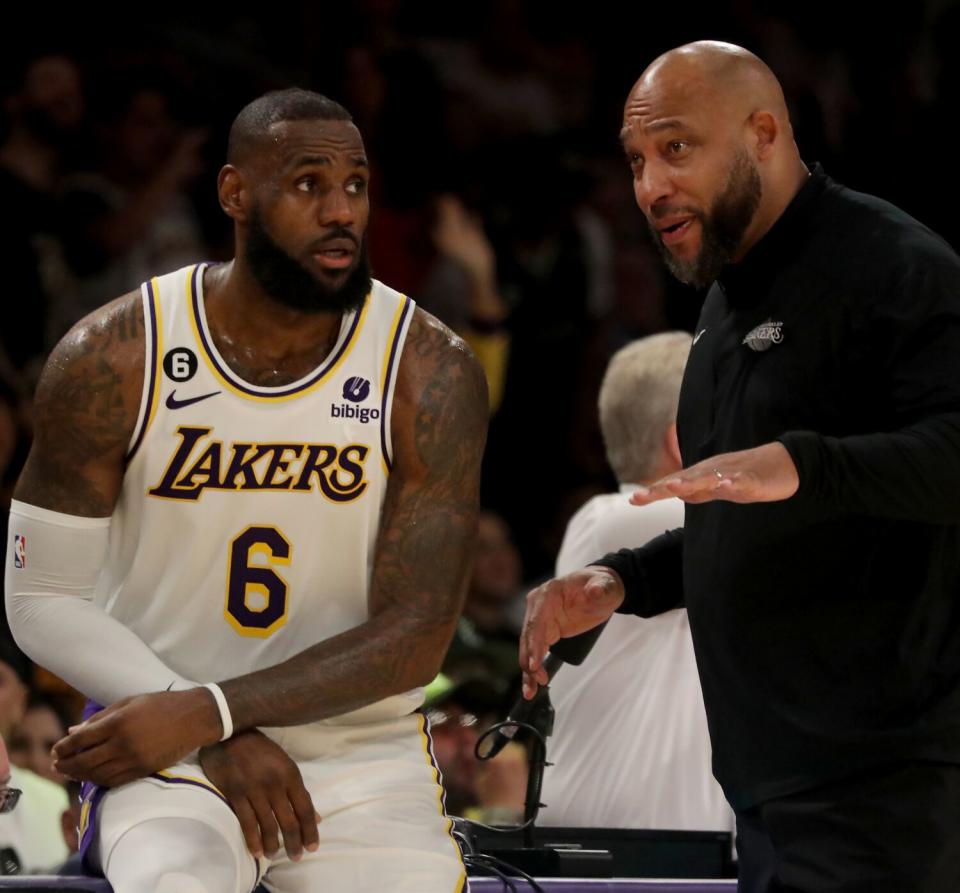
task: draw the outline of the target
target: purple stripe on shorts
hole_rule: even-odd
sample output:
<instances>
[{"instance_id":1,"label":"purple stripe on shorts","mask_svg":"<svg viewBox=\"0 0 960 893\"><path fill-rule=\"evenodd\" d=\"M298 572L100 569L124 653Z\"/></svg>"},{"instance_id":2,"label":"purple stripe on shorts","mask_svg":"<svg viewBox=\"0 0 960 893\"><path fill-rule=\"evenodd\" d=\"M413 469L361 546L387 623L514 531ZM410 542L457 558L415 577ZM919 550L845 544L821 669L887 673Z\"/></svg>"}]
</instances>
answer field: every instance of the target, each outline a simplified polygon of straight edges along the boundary
<instances>
[{"instance_id":1,"label":"purple stripe on shorts","mask_svg":"<svg viewBox=\"0 0 960 893\"><path fill-rule=\"evenodd\" d=\"M93 875L102 876L91 864L90 847L95 835L95 825L98 808L106 789L99 786L87 780L81 783L81 810L84 804L88 804L87 811L87 823L80 841L79 850L84 869ZM84 707L82 714L82 721L86 721L104 708L99 704L89 699Z\"/></svg>"}]
</instances>

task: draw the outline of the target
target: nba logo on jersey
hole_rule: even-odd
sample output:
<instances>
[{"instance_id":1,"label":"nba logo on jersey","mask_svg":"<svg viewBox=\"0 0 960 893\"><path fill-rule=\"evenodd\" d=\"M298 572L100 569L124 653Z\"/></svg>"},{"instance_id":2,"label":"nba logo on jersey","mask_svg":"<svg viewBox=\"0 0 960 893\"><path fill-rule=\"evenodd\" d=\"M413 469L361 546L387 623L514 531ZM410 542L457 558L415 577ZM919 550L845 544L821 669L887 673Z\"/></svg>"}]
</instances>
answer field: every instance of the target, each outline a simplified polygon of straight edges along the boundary
<instances>
[{"instance_id":1,"label":"nba logo on jersey","mask_svg":"<svg viewBox=\"0 0 960 893\"><path fill-rule=\"evenodd\" d=\"M25 555L25 537L21 535L15 535L14 540L14 562L15 568L21 569L25 567L26 560Z\"/></svg>"}]
</instances>

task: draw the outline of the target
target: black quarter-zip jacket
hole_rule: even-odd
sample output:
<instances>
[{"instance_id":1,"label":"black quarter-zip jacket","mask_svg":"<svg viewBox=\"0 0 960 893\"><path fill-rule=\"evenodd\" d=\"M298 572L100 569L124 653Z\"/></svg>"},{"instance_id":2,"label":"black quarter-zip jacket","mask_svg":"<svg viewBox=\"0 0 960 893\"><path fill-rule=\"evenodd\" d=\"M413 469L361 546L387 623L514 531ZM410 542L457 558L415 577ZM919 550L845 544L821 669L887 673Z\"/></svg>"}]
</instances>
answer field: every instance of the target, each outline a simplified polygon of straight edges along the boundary
<instances>
[{"instance_id":1,"label":"black quarter-zip jacket","mask_svg":"<svg viewBox=\"0 0 960 893\"><path fill-rule=\"evenodd\" d=\"M943 240L903 212L882 200L845 189L816 168L778 221L739 264L727 266L706 297L682 386L677 426L684 464L780 440L799 469L800 490L786 502L740 505L721 501L686 507L685 529L666 533L643 549L623 550L598 561L620 573L628 596L620 610L649 616L682 604L688 609L714 751L714 771L735 809L902 759L960 762L960 260Z\"/></svg>"}]
</instances>

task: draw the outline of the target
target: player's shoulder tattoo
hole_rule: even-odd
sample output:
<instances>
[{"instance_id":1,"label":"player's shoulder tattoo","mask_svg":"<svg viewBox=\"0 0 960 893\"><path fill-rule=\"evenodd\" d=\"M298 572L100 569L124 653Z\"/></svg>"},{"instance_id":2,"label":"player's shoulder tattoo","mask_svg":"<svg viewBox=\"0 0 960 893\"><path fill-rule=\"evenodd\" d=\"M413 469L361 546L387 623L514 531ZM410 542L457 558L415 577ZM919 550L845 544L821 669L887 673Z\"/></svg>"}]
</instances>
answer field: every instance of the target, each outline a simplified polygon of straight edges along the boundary
<instances>
[{"instance_id":1,"label":"player's shoulder tattoo","mask_svg":"<svg viewBox=\"0 0 960 893\"><path fill-rule=\"evenodd\" d=\"M427 466L459 459L459 464L478 462L483 450L489 411L486 379L482 368L467 344L436 318L418 308L412 320L405 347L407 366L406 374L410 387L407 397L412 402L414 443L420 460Z\"/></svg>"},{"instance_id":2,"label":"player's shoulder tattoo","mask_svg":"<svg viewBox=\"0 0 960 893\"><path fill-rule=\"evenodd\" d=\"M485 377L481 367L465 343L429 314L417 311L407 336L394 406L394 464L385 501L374 574L373 604L393 604L443 639L441 651L445 648L461 606L476 528L479 499L480 470L489 412Z\"/></svg>"},{"instance_id":3,"label":"player's shoulder tattoo","mask_svg":"<svg viewBox=\"0 0 960 893\"><path fill-rule=\"evenodd\" d=\"M139 291L124 296L92 313L75 325L51 352L39 381L34 404L35 427L34 442L14 497L40 506L78 515L101 516L112 512L112 503L89 473L91 466L115 466L120 470L139 410L145 360L144 341L145 326L142 300Z\"/></svg>"}]
</instances>

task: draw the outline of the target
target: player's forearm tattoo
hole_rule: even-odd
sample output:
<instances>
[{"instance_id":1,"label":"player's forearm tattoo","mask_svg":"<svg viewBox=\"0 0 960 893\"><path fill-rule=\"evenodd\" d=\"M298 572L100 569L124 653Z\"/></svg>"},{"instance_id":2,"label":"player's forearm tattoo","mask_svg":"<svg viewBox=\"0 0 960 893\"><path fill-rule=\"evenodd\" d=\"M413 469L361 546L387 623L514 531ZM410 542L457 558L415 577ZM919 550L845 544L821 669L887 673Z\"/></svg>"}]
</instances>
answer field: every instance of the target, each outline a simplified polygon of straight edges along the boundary
<instances>
[{"instance_id":1,"label":"player's forearm tattoo","mask_svg":"<svg viewBox=\"0 0 960 893\"><path fill-rule=\"evenodd\" d=\"M404 350L414 366L415 393L395 397L394 413L406 413L408 422L394 443L395 463L382 514L373 576L369 622L318 644L278 667L223 683L237 725L291 725L337 715L427 682L439 667L460 613L473 550L479 506L479 475L488 415L486 384L482 370L462 342L430 318L418 313L412 323Z\"/></svg>"},{"instance_id":2,"label":"player's forearm tattoo","mask_svg":"<svg viewBox=\"0 0 960 893\"><path fill-rule=\"evenodd\" d=\"M87 467L92 463L116 458L119 467L135 421L142 370L143 307L138 293L105 309L99 317L73 331L60 343L51 356L38 387L35 403L36 433L34 444L14 494L18 500L67 513L88 516L106 516L113 510L112 500Z\"/></svg>"}]
</instances>

